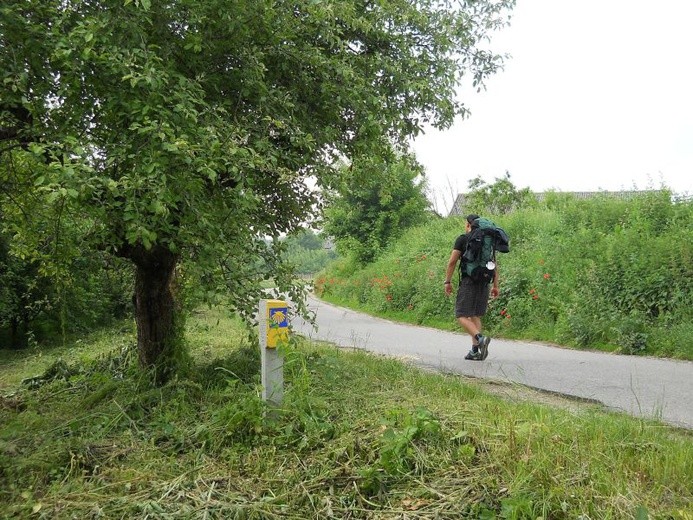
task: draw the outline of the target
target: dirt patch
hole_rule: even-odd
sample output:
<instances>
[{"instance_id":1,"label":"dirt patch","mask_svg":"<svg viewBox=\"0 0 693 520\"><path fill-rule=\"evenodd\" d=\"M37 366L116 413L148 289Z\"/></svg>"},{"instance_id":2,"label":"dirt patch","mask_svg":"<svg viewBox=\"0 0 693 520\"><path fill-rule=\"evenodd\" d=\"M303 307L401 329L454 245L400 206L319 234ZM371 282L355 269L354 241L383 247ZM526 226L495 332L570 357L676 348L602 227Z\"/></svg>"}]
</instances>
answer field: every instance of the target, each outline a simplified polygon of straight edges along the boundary
<instances>
[{"instance_id":1,"label":"dirt patch","mask_svg":"<svg viewBox=\"0 0 693 520\"><path fill-rule=\"evenodd\" d=\"M511 402L530 402L563 409L575 413L591 409L609 410L601 402L594 400L526 386L517 383L471 377L452 372L442 372L435 368L419 363L419 358L414 356L400 355L398 356L385 356L391 359L395 359L432 373L443 374L460 378L464 381L480 387L485 391Z\"/></svg>"},{"instance_id":2,"label":"dirt patch","mask_svg":"<svg viewBox=\"0 0 693 520\"><path fill-rule=\"evenodd\" d=\"M598 408L603 410L607 409L602 403L596 400L587 399L529 387L514 383L498 381L485 380L461 376L465 380L472 384L478 385L486 391L492 394L512 402L530 402L564 409L574 413L590 409Z\"/></svg>"}]
</instances>

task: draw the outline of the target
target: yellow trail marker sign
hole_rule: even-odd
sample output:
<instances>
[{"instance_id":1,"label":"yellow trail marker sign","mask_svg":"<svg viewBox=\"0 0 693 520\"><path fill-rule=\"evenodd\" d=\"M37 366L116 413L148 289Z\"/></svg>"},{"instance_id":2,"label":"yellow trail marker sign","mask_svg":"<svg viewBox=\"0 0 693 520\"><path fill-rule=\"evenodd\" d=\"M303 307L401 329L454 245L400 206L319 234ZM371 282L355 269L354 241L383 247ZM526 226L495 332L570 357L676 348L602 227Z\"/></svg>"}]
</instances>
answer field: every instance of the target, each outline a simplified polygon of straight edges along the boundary
<instances>
[{"instance_id":1,"label":"yellow trail marker sign","mask_svg":"<svg viewBox=\"0 0 693 520\"><path fill-rule=\"evenodd\" d=\"M267 315L266 348L276 348L280 343L288 341L288 306L286 302L279 300L265 300L267 303Z\"/></svg>"}]
</instances>

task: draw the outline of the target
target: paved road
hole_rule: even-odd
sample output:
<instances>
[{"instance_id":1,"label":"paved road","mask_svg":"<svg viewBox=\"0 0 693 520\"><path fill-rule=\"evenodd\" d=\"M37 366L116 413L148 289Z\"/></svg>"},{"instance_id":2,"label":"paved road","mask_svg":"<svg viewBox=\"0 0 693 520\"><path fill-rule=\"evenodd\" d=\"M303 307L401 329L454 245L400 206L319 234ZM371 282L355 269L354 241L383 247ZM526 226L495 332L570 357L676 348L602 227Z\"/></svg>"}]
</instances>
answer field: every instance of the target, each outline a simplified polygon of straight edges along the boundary
<instances>
[{"instance_id":1,"label":"paved road","mask_svg":"<svg viewBox=\"0 0 693 520\"><path fill-rule=\"evenodd\" d=\"M487 361L477 362L463 360L471 342L464 334L402 324L372 317L310 298L308 303L310 309L316 312L317 331L298 317L291 323L295 331L310 338L328 341L343 347L359 348L385 355L404 357L419 365L468 376L520 383L530 387L600 402L607 407L641 417L658 419L676 426L693 429L693 362L669 360L573 350L535 343L493 339L490 345Z\"/></svg>"}]
</instances>

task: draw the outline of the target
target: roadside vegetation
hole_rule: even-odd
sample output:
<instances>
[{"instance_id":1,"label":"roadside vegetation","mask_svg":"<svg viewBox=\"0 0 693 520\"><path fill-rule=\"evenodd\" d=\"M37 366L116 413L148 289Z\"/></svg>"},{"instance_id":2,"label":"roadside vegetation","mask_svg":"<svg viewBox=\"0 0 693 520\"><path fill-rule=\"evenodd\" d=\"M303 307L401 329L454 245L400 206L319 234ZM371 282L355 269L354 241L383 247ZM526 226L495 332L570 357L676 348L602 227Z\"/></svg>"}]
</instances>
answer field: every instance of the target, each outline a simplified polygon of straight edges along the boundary
<instances>
[{"instance_id":1,"label":"roadside vegetation","mask_svg":"<svg viewBox=\"0 0 693 520\"><path fill-rule=\"evenodd\" d=\"M297 276L307 279L312 279L313 276L327 267L327 265L337 258L337 253L333 249L325 238L323 234L317 233L310 229L305 229L285 239L286 253L287 262L291 264Z\"/></svg>"},{"instance_id":2,"label":"roadside vegetation","mask_svg":"<svg viewBox=\"0 0 693 520\"><path fill-rule=\"evenodd\" d=\"M300 519L317 518L440 519L478 518L518 519L693 518L693 443L689 432L604 411L593 405L555 409L530 401L507 401L462 378L423 372L396 360L294 340L285 350L286 396L281 410L268 411L260 398L258 346L238 319L217 309L197 312L186 322L192 363L190 372L154 389L137 367L134 326L128 324L84 338L81 342L45 350L0 351L0 518L187 518Z\"/></svg>"},{"instance_id":3,"label":"roadside vegetation","mask_svg":"<svg viewBox=\"0 0 693 520\"><path fill-rule=\"evenodd\" d=\"M497 256L501 275L501 296L491 302L484 324L491 335L509 338L549 341L568 346L693 360L693 202L675 201L667 190L649 192L624 200L604 196L581 201L570 195L551 194L539 204L529 193L512 191L493 192L488 185L474 191L469 210L490 217L511 236L511 253ZM443 290L445 267L456 236L464 232L464 217L431 219L425 224L408 229L373 260L365 264L342 243L343 258L316 277L315 292L328 301L397 320L448 329L457 327L453 317L454 298L445 298ZM495 183L507 186L507 178Z\"/></svg>"}]
</instances>

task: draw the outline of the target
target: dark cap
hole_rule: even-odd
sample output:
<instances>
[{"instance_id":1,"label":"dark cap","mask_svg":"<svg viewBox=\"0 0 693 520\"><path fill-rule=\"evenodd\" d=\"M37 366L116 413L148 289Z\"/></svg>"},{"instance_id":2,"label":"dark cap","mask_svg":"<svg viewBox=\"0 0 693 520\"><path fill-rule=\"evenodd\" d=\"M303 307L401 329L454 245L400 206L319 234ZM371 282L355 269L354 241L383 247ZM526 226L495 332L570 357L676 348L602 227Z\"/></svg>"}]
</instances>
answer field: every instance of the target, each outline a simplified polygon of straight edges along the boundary
<instances>
[{"instance_id":1,"label":"dark cap","mask_svg":"<svg viewBox=\"0 0 693 520\"><path fill-rule=\"evenodd\" d=\"M480 215L473 214L469 214L466 218L467 222L471 225L473 226L475 220L481 217L478 216Z\"/></svg>"}]
</instances>

